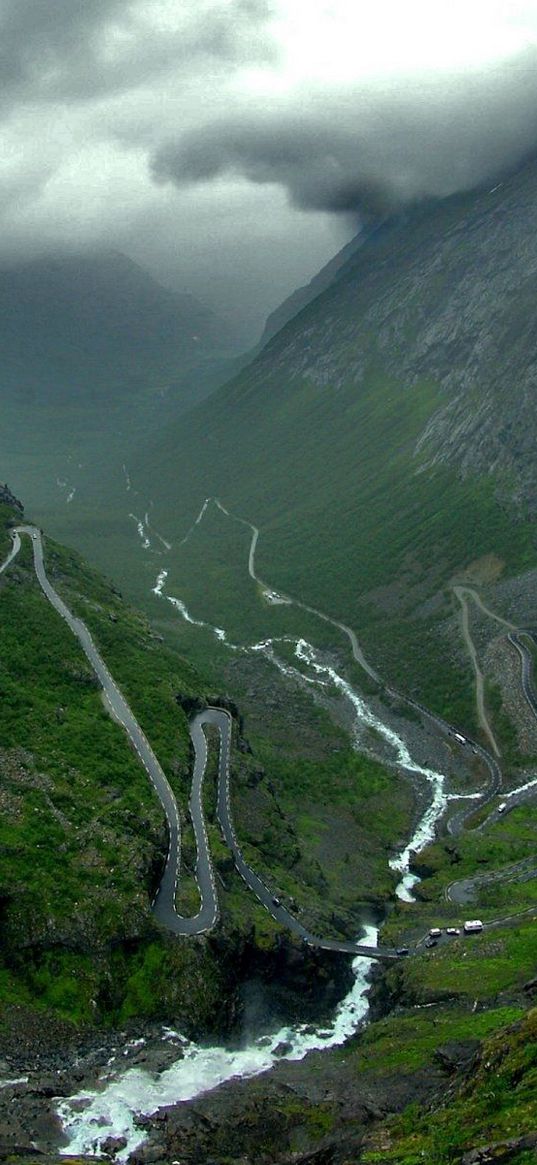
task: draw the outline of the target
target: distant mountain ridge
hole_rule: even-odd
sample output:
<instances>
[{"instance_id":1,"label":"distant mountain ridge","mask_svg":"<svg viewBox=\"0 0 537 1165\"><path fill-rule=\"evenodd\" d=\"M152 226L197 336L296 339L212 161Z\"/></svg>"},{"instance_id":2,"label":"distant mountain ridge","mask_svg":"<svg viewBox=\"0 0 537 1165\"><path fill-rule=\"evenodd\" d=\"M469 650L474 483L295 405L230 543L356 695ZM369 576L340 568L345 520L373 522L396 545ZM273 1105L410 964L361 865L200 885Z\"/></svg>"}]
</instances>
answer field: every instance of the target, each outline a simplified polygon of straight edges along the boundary
<instances>
[{"instance_id":1,"label":"distant mountain ridge","mask_svg":"<svg viewBox=\"0 0 537 1165\"><path fill-rule=\"evenodd\" d=\"M87 394L96 399L114 392L132 392L151 377L153 384L181 376L185 366L232 348L231 336L216 316L189 295L170 292L126 256L112 250L94 254L48 256L22 265L0 268L0 390L27 399L69 399Z\"/></svg>"},{"instance_id":2,"label":"distant mountain ridge","mask_svg":"<svg viewBox=\"0 0 537 1165\"><path fill-rule=\"evenodd\" d=\"M205 496L217 495L237 514L260 527L259 573L274 585L357 627L373 646L381 673L403 666L402 638L415 636L414 619L428 619L420 628L422 659L442 658L435 628L449 615L449 581L482 556L495 555L502 569L513 574L536 564L535 529L537 410L537 325L534 307L537 278L537 163L533 160L496 186L421 205L381 224L344 263L326 288L270 339L251 364L135 460L132 469L145 478L160 519L168 530L187 528ZM179 577L195 588L183 555ZM454 690L454 676L444 690Z\"/></svg>"}]
</instances>

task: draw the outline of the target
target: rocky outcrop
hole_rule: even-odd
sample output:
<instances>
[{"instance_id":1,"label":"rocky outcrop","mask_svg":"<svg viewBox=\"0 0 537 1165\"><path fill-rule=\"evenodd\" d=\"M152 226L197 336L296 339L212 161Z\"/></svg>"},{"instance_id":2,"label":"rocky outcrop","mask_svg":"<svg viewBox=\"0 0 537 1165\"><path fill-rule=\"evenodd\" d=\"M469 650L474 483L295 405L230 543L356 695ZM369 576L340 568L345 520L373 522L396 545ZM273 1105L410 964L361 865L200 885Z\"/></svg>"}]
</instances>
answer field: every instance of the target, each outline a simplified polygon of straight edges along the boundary
<instances>
[{"instance_id":1,"label":"rocky outcrop","mask_svg":"<svg viewBox=\"0 0 537 1165\"><path fill-rule=\"evenodd\" d=\"M374 360L406 391L425 381L440 387L439 404L426 422L415 446L416 470L450 464L464 476L493 474L510 498L535 514L537 475L535 457L536 322L533 308L537 278L537 238L535 230L535 204L537 193L537 164L534 159L492 190L478 190L463 201L456 198L425 205L383 224L338 270L329 293L305 312L261 354L257 367L277 365L282 377L303 376L316 385L334 391L352 380L358 392Z\"/></svg>"},{"instance_id":2,"label":"rocky outcrop","mask_svg":"<svg viewBox=\"0 0 537 1165\"><path fill-rule=\"evenodd\" d=\"M319 1165L338 1165L358 1158L359 1147L367 1130L389 1113L399 1112L413 1099L427 1100L440 1083L440 1073L411 1073L374 1080L357 1077L354 1069L343 1062L334 1063L322 1055L313 1055L298 1063L281 1062L270 1074L250 1080L232 1081L211 1094L190 1102L163 1108L153 1117L142 1119L141 1123L148 1133L148 1141L130 1157L130 1165L144 1165L148 1161L163 1162L178 1159L185 1165L203 1165L210 1161L216 1165L233 1160L245 1165L302 1165L315 1162Z\"/></svg>"},{"instance_id":3,"label":"rocky outcrop","mask_svg":"<svg viewBox=\"0 0 537 1165\"><path fill-rule=\"evenodd\" d=\"M24 510L23 504L14 496L6 482L4 485L0 484L0 504L5 504L17 510L22 517Z\"/></svg>"},{"instance_id":4,"label":"rocky outcrop","mask_svg":"<svg viewBox=\"0 0 537 1165\"><path fill-rule=\"evenodd\" d=\"M502 1165L506 1162L518 1159L519 1154L527 1152L537 1147L537 1133L532 1133L527 1135L489 1144L464 1154L461 1160L461 1165Z\"/></svg>"}]
</instances>

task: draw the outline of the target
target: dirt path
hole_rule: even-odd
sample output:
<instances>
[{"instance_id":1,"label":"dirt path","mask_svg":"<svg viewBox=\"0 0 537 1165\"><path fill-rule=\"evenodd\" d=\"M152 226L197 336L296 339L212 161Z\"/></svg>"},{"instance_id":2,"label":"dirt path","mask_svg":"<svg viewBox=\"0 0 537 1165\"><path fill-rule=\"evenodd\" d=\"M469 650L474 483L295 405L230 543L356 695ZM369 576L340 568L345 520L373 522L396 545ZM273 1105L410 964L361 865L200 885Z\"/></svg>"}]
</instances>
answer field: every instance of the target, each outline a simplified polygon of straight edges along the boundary
<instances>
[{"instance_id":1,"label":"dirt path","mask_svg":"<svg viewBox=\"0 0 537 1165\"><path fill-rule=\"evenodd\" d=\"M471 660L475 675L476 703L478 719L479 723L487 737L496 758L500 756L500 751L488 719L485 703L484 692L484 678L481 671L474 643L470 631L469 625L468 594L488 614L503 624L503 620L489 612L476 594L468 588L461 586L454 586L453 590L461 606L461 620L463 637ZM510 627L510 624L505 623L505 626Z\"/></svg>"}]
</instances>

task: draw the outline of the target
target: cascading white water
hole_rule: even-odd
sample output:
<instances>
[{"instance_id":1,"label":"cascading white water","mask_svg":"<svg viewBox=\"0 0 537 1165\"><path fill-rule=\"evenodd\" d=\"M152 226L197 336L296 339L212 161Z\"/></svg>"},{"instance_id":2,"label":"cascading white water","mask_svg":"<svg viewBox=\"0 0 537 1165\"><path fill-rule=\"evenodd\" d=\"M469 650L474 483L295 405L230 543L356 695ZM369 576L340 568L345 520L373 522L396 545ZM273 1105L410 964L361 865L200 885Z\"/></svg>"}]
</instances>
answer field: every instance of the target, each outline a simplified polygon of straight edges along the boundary
<instances>
[{"instance_id":1,"label":"cascading white water","mask_svg":"<svg viewBox=\"0 0 537 1165\"><path fill-rule=\"evenodd\" d=\"M57 1111L68 1142L60 1151L65 1155L96 1155L108 1137L125 1137L126 1145L117 1157L123 1161L146 1140L146 1134L136 1124L136 1115L150 1115L161 1107L197 1097L232 1079L255 1076L268 1070L281 1060L300 1060L310 1052L328 1049L342 1044L356 1031L367 1015L368 1007L367 995L373 960L358 956L353 962L354 982L350 991L338 1006L331 1021L320 1029L308 1025L286 1026L269 1035L261 1036L244 1048L204 1047L182 1040L182 1058L158 1075L152 1075L140 1068L133 1068L109 1081L99 1090L83 1091L61 1102ZM378 928L366 924L359 941L370 946L377 946Z\"/></svg>"},{"instance_id":2,"label":"cascading white water","mask_svg":"<svg viewBox=\"0 0 537 1165\"><path fill-rule=\"evenodd\" d=\"M313 674L309 675L285 663L275 654L273 645L283 640L268 638L250 646L240 647L230 642L224 630L192 617L182 600L164 593L165 572L160 572L153 590L154 594L167 599L187 622L206 629L231 650L261 653L285 675L323 687L330 683L345 696L353 708L356 720L355 743L359 743L359 727L363 725L375 729L394 750L396 763L406 770L423 776L433 789L431 802L420 818L412 836L403 850L389 861L390 868L401 875L395 893L402 900L408 902L416 901L411 891L420 879L409 871L411 854L419 851L435 838L435 825L444 812L450 797L445 791L445 775L422 765L413 760L404 740L375 714L366 702L335 669L323 661L314 647L303 639L296 640L287 636L283 637L284 642L295 644L295 655L298 661ZM203 508L195 524L200 521L204 512Z\"/></svg>"},{"instance_id":3,"label":"cascading white water","mask_svg":"<svg viewBox=\"0 0 537 1165\"><path fill-rule=\"evenodd\" d=\"M520 794L537 785L537 778L534 778L522 785L504 794L504 799L507 803L511 798Z\"/></svg>"},{"instance_id":4,"label":"cascading white water","mask_svg":"<svg viewBox=\"0 0 537 1165\"><path fill-rule=\"evenodd\" d=\"M108 1136L123 1136L127 1143L118 1157L125 1160L145 1139L145 1134L135 1123L136 1114L151 1114L164 1105L194 1098L228 1080L256 1075L268 1070L280 1059L299 1060L311 1051L326 1049L343 1043L365 1019L368 1009L367 992L372 960L358 956L353 963L355 978L353 988L338 1007L331 1023L325 1028L317 1029L301 1025L295 1028L285 1027L269 1036L261 1036L245 1048L237 1050L215 1047L203 1048L183 1040L183 1055L177 1063L155 1077L136 1067L111 1080L100 1090L83 1092L61 1103L58 1110L68 1141L62 1152L66 1154L95 1154ZM406 770L423 776L432 788L432 800L420 819L408 844L390 862L391 868L402 876L395 891L402 900L413 901L412 887L419 879L409 873L410 853L421 850L434 836L435 826L449 799L445 791L445 776L414 761L404 740L378 717L366 702L336 670L325 662L313 646L302 639L296 640L285 637L286 642L293 643L296 659L305 671L283 662L274 652L275 639L270 638L251 646L239 647L228 640L225 631L193 617L182 600L164 593L167 572L160 571L153 589L154 595L167 599L187 622L209 631L232 651L261 652L283 673L323 688L331 684L350 702L356 718L355 741L358 745L360 725L374 728L394 750L396 763ZM367 945L376 945L378 932L376 927L366 926L360 941ZM179 545L183 545L203 518L211 499L206 499L194 523ZM257 535L255 528L253 533L248 572L255 578L253 559ZM268 591L268 600L280 601L279 593Z\"/></svg>"},{"instance_id":5,"label":"cascading white water","mask_svg":"<svg viewBox=\"0 0 537 1165\"><path fill-rule=\"evenodd\" d=\"M420 879L409 872L411 854L424 848L435 837L435 825L447 806L448 796L445 792L445 776L414 761L404 740L375 714L365 701L334 668L323 662L315 648L304 640L299 638L295 646L295 657L313 673L321 683L328 681L344 695L354 709L356 720L355 741L358 745L359 726L363 725L375 729L394 750L397 764L406 770L424 776L432 788L432 800L420 819L412 836L405 848L389 862L390 868L402 875L396 889L397 896L404 901L413 902L412 888ZM256 650L267 649L265 653L284 673L297 675L296 670L277 660L272 650L271 641L254 646Z\"/></svg>"},{"instance_id":6,"label":"cascading white water","mask_svg":"<svg viewBox=\"0 0 537 1165\"><path fill-rule=\"evenodd\" d=\"M141 541L143 549L150 549L151 545L144 522L132 513L129 513L129 517L136 523L137 531Z\"/></svg>"},{"instance_id":7,"label":"cascading white water","mask_svg":"<svg viewBox=\"0 0 537 1165\"><path fill-rule=\"evenodd\" d=\"M152 593L159 597L162 597L163 590L168 574L168 572L164 569L159 572L154 586L152 589Z\"/></svg>"}]
</instances>

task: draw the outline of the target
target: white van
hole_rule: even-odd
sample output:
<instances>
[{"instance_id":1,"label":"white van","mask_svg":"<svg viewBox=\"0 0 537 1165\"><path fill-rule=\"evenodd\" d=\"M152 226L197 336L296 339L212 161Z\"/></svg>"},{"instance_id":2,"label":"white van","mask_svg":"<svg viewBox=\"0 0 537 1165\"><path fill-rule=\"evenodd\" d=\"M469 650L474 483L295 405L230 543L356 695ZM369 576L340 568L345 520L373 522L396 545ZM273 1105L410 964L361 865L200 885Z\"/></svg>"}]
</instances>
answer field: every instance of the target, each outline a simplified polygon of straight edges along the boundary
<instances>
[{"instance_id":1,"label":"white van","mask_svg":"<svg viewBox=\"0 0 537 1165\"><path fill-rule=\"evenodd\" d=\"M477 933L483 930L483 922L480 920L469 920L464 922L464 933L467 934L473 933Z\"/></svg>"}]
</instances>

